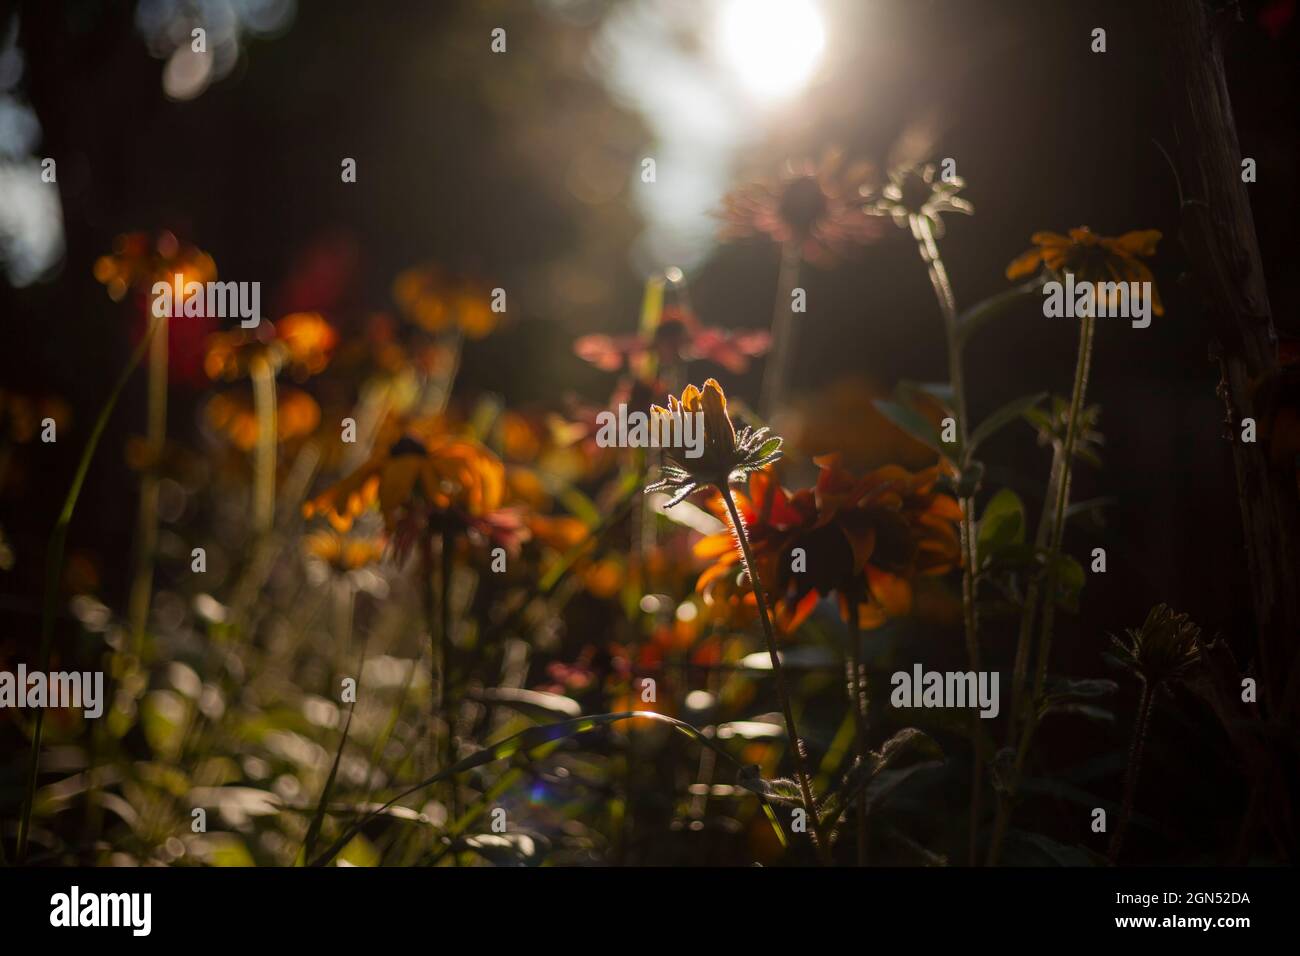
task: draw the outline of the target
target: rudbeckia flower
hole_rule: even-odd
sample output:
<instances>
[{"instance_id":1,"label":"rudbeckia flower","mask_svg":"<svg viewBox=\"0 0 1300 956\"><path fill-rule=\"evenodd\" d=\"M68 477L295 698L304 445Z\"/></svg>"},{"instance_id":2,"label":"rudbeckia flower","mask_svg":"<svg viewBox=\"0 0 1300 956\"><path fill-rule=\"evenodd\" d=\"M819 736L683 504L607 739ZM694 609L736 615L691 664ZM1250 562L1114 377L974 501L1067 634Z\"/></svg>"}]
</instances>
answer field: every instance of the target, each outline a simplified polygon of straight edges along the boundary
<instances>
[{"instance_id":1,"label":"rudbeckia flower","mask_svg":"<svg viewBox=\"0 0 1300 956\"><path fill-rule=\"evenodd\" d=\"M209 400L204 411L207 423L239 450L248 453L256 447L258 436L258 416L250 395L235 390L218 393ZM319 425L320 409L314 399L304 391L293 388L281 388L277 395L276 441L281 445L311 435Z\"/></svg>"},{"instance_id":2,"label":"rudbeckia flower","mask_svg":"<svg viewBox=\"0 0 1300 956\"><path fill-rule=\"evenodd\" d=\"M384 542L378 538L349 535L342 535L332 530L321 530L305 536L302 543L304 553L309 560L317 562L339 575L358 570L381 560L384 552Z\"/></svg>"},{"instance_id":3,"label":"rudbeckia flower","mask_svg":"<svg viewBox=\"0 0 1300 956\"><path fill-rule=\"evenodd\" d=\"M1007 279L1021 279L1032 275L1042 266L1059 275L1073 273L1077 279L1093 282L1148 282L1152 291L1152 311L1157 315L1164 315L1163 307L1151 271L1140 259L1152 257L1162 236L1158 230L1134 230L1115 238L1096 235L1086 226L1069 230L1068 236L1046 231L1034 233L1030 238L1035 247L1018 256L1006 269Z\"/></svg>"},{"instance_id":4,"label":"rudbeckia flower","mask_svg":"<svg viewBox=\"0 0 1300 956\"><path fill-rule=\"evenodd\" d=\"M841 152L832 150L826 153L819 164L808 161L790 162L777 177L759 180L740 186L726 196L719 216L723 221L721 236L724 240L763 235L778 244L794 244L804 261L823 266L834 264L851 246L865 244L880 233L877 224L862 213L857 197L870 172L868 164L857 163L844 167Z\"/></svg>"},{"instance_id":5,"label":"rudbeckia flower","mask_svg":"<svg viewBox=\"0 0 1300 956\"><path fill-rule=\"evenodd\" d=\"M670 394L668 408L651 405L652 416L680 421L686 416L701 413L704 432L701 453L698 458L680 457L663 466L660 480L646 488L646 492L667 492L672 496L664 507L672 507L703 486L724 487L780 459L782 440L778 437L770 437L768 428L753 429L746 427L737 432L727 411L726 396L718 382L710 377L701 389L688 384L680 400Z\"/></svg>"},{"instance_id":6,"label":"rudbeckia flower","mask_svg":"<svg viewBox=\"0 0 1300 956\"><path fill-rule=\"evenodd\" d=\"M780 602L777 614L787 632L798 628L821 598L835 592L846 607L850 599L857 599L860 627L879 627L889 617L909 614L912 603L912 580L919 575L940 575L958 564L960 551L956 526L961 514L955 500L934 490L940 474L937 467L914 473L897 466L887 466L860 477L850 474L835 455L814 459L821 471L816 486L789 494L766 473L751 475L748 495L737 495L760 577L770 583ZM696 556L713 561L696 583L707 604L732 599L741 561L729 532L706 537L696 545ZM802 562L796 571L795 548L802 549Z\"/></svg>"}]
</instances>

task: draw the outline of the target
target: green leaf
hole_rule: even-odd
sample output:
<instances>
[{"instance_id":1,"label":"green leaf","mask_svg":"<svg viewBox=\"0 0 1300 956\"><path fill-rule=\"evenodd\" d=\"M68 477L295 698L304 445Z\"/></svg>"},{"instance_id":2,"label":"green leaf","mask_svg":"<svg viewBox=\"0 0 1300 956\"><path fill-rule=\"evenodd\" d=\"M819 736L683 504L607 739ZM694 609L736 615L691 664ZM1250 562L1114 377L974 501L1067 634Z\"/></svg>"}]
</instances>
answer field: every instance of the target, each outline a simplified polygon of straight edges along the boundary
<instances>
[{"instance_id":1,"label":"green leaf","mask_svg":"<svg viewBox=\"0 0 1300 956\"><path fill-rule=\"evenodd\" d=\"M550 721L558 717L573 719L581 716L581 707L578 702L569 697L553 693L506 687L499 687L467 692L465 696L469 699L487 703L501 704L512 708L528 716Z\"/></svg>"},{"instance_id":2,"label":"green leaf","mask_svg":"<svg viewBox=\"0 0 1300 956\"><path fill-rule=\"evenodd\" d=\"M884 796L914 772L939 766L943 756L942 749L930 736L915 728L905 728L886 741L879 751L870 753L847 773L834 793L827 796L823 803L823 818L828 828L833 828L842 814L855 800L859 792L866 791L868 804ZM884 777L884 771L907 771L896 777ZM872 784L878 784L873 791Z\"/></svg>"},{"instance_id":3,"label":"green leaf","mask_svg":"<svg viewBox=\"0 0 1300 956\"><path fill-rule=\"evenodd\" d=\"M1046 391L1014 399L997 409L975 428L970 437L967 453L972 455L981 443L1013 421L1024 416L1029 410L1033 409L1047 397Z\"/></svg>"},{"instance_id":4,"label":"green leaf","mask_svg":"<svg viewBox=\"0 0 1300 956\"><path fill-rule=\"evenodd\" d=\"M914 405L918 397L925 396L938 402L948 414L952 414L952 409L955 404L955 393L951 384L946 382L940 383L920 383L908 380L903 380L898 383L895 389L895 395L903 404Z\"/></svg>"},{"instance_id":5,"label":"green leaf","mask_svg":"<svg viewBox=\"0 0 1300 956\"><path fill-rule=\"evenodd\" d=\"M909 435L936 451L949 457L954 457L957 450L956 446L947 447L941 442L939 433L931 422L915 410L896 402L877 398L872 402L877 411Z\"/></svg>"},{"instance_id":6,"label":"green leaf","mask_svg":"<svg viewBox=\"0 0 1300 956\"><path fill-rule=\"evenodd\" d=\"M959 315L957 321L957 339L959 346L964 345L975 332L994 319L1006 314L1019 304L1040 295L1042 286L1041 278L1036 277L1026 282L994 295L976 304Z\"/></svg>"},{"instance_id":7,"label":"green leaf","mask_svg":"<svg viewBox=\"0 0 1300 956\"><path fill-rule=\"evenodd\" d=\"M985 562L1009 546L1021 545L1025 542L1026 519L1023 502L1014 491L1004 488L996 493L986 506L978 524L977 541L977 565L983 567Z\"/></svg>"},{"instance_id":8,"label":"green leaf","mask_svg":"<svg viewBox=\"0 0 1300 956\"><path fill-rule=\"evenodd\" d=\"M1061 553L1056 559L1055 566L1053 575L1049 573L1049 581L1054 579L1056 583L1055 599L1060 607L1072 613L1077 613L1079 609L1079 598L1085 582L1085 573L1081 564L1071 556Z\"/></svg>"}]
</instances>

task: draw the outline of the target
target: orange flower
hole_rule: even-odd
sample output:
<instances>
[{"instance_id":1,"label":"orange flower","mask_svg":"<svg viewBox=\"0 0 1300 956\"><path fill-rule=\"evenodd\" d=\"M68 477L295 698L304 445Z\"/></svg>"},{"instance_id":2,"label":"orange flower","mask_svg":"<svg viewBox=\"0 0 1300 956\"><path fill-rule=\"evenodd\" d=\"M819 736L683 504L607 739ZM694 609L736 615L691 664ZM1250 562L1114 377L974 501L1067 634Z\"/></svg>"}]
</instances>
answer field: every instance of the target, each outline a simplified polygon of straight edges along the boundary
<instances>
[{"instance_id":1,"label":"orange flower","mask_svg":"<svg viewBox=\"0 0 1300 956\"><path fill-rule=\"evenodd\" d=\"M500 460L477 442L443 434L441 422L415 422L404 427L391 419L384 427L368 460L359 468L304 505L305 518L322 512L339 532L348 530L355 518L376 502L391 534L401 518L412 517L428 520L433 515L455 519L464 526L486 518L501 506L505 488L505 470Z\"/></svg>"},{"instance_id":2,"label":"orange flower","mask_svg":"<svg viewBox=\"0 0 1300 956\"><path fill-rule=\"evenodd\" d=\"M799 627L821 598L835 591L843 603L856 598L861 627L878 627L889 617L909 614L912 600L911 581L916 575L942 574L958 563L959 548L956 524L961 515L955 499L934 491L939 475L938 467L914 473L897 466L886 466L859 478L843 469L836 454L814 459L821 471L816 486L790 495L767 474L751 475L748 496L737 494L737 502L748 532L758 574L780 599L779 616L787 632ZM707 603L735 600L740 558L729 530L701 540L695 553L714 562L696 582ZM803 549L797 563L794 549Z\"/></svg>"},{"instance_id":3,"label":"orange flower","mask_svg":"<svg viewBox=\"0 0 1300 956\"><path fill-rule=\"evenodd\" d=\"M210 399L205 410L208 424L242 452L249 452L256 446L258 435L258 417L250 396L240 391L232 390L217 394ZM283 444L311 435L320 423L320 408L307 392L292 388L281 388L277 397L276 441Z\"/></svg>"},{"instance_id":4,"label":"orange flower","mask_svg":"<svg viewBox=\"0 0 1300 956\"><path fill-rule=\"evenodd\" d=\"M286 315L276 323L277 340L282 344L288 364L300 378L318 374L324 370L338 341L338 333L320 314L312 312L300 312Z\"/></svg>"},{"instance_id":5,"label":"orange flower","mask_svg":"<svg viewBox=\"0 0 1300 956\"><path fill-rule=\"evenodd\" d=\"M728 239L762 235L779 244L794 243L804 260L817 265L832 265L852 246L866 243L880 234L879 224L861 211L858 196L870 173L870 165L858 163L842 168L843 154L831 149L818 164L807 160L787 163L778 178L758 180L736 188L724 198L720 218L724 221L720 237Z\"/></svg>"},{"instance_id":6,"label":"orange flower","mask_svg":"<svg viewBox=\"0 0 1300 956\"><path fill-rule=\"evenodd\" d=\"M1163 307L1150 268L1139 259L1153 256L1162 234L1156 230L1138 230L1128 232L1117 238L1099 236L1086 227L1072 228L1067 236L1045 231L1035 233L1030 237L1035 246L1018 257L1005 269L1008 280L1029 277L1041 266L1057 274L1073 273L1077 279L1094 282L1151 282L1153 313L1163 315Z\"/></svg>"},{"instance_id":7,"label":"orange flower","mask_svg":"<svg viewBox=\"0 0 1300 956\"><path fill-rule=\"evenodd\" d=\"M339 336L332 326L317 313L293 313L274 323L265 320L253 329L240 329L214 333L208 337L204 368L210 379L230 381L247 375L254 360L263 357L275 371L287 366L299 380L325 370Z\"/></svg>"},{"instance_id":8,"label":"orange flower","mask_svg":"<svg viewBox=\"0 0 1300 956\"><path fill-rule=\"evenodd\" d=\"M491 294L485 287L465 279L451 281L433 266L407 269L394 280L393 296L408 319L428 332L435 333L454 328L471 340L484 338L494 330L499 316L491 309Z\"/></svg>"},{"instance_id":9,"label":"orange flower","mask_svg":"<svg viewBox=\"0 0 1300 956\"><path fill-rule=\"evenodd\" d=\"M303 549L308 558L320 562L336 574L343 574L378 562L384 554L384 543L377 538L341 535L332 530L322 530L305 536L303 540Z\"/></svg>"},{"instance_id":10,"label":"orange flower","mask_svg":"<svg viewBox=\"0 0 1300 956\"><path fill-rule=\"evenodd\" d=\"M170 231L162 231L151 240L147 233L136 232L118 236L114 242L113 252L96 260L93 269L94 277L104 285L113 301L121 301L130 289L149 289L158 281L172 282L176 274L182 274L184 282L206 282L216 278L217 273L215 263L211 256L194 246L180 241Z\"/></svg>"}]
</instances>

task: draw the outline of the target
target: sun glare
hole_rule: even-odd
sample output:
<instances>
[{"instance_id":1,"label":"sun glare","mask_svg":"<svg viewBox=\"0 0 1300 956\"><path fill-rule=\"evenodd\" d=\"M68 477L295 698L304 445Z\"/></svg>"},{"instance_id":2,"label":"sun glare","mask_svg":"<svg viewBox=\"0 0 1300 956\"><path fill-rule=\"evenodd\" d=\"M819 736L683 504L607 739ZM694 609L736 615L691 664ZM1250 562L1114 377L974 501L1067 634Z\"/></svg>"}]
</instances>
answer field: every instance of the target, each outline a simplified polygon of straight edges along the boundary
<instances>
[{"instance_id":1,"label":"sun glare","mask_svg":"<svg viewBox=\"0 0 1300 956\"><path fill-rule=\"evenodd\" d=\"M774 100L789 97L804 87L812 76L825 45L825 30L821 15L812 0L726 0L720 13L718 34L721 55L746 89L760 98Z\"/></svg>"}]
</instances>

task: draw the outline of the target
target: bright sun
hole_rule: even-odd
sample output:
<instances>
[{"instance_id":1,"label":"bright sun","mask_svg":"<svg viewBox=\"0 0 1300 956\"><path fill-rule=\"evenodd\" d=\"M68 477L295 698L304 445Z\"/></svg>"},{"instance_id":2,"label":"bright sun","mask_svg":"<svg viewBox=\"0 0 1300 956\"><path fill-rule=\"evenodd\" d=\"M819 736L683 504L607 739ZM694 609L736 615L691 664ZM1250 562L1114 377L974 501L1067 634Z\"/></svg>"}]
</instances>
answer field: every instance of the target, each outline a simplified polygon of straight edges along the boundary
<instances>
[{"instance_id":1,"label":"bright sun","mask_svg":"<svg viewBox=\"0 0 1300 956\"><path fill-rule=\"evenodd\" d=\"M812 0L725 0L719 19L720 52L748 91L764 99L784 99L800 90L810 79L825 46L825 32L821 15Z\"/></svg>"}]
</instances>

